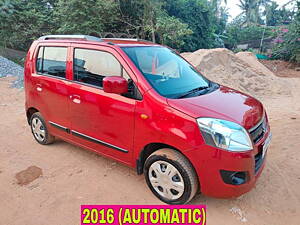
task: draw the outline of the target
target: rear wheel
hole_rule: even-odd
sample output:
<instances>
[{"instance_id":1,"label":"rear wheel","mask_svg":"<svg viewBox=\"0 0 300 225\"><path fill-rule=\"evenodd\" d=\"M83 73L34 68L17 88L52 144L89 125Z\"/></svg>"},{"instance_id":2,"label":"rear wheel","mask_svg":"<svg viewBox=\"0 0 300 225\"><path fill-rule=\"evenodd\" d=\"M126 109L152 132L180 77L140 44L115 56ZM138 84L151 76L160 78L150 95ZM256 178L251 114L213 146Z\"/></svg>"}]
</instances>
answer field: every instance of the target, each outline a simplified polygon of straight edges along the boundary
<instances>
[{"instance_id":1,"label":"rear wheel","mask_svg":"<svg viewBox=\"0 0 300 225\"><path fill-rule=\"evenodd\" d=\"M50 144L54 142L54 136L53 136L49 133L44 120L42 116L38 111L31 116L30 123L32 133L36 141L40 144L45 145Z\"/></svg>"},{"instance_id":2,"label":"rear wheel","mask_svg":"<svg viewBox=\"0 0 300 225\"><path fill-rule=\"evenodd\" d=\"M170 149L160 149L149 156L145 162L144 171L145 178L148 185L151 190L159 199L168 204L184 204L190 201L195 195L198 189L198 181L197 176L192 166L188 160L180 153L174 150Z\"/></svg>"}]
</instances>

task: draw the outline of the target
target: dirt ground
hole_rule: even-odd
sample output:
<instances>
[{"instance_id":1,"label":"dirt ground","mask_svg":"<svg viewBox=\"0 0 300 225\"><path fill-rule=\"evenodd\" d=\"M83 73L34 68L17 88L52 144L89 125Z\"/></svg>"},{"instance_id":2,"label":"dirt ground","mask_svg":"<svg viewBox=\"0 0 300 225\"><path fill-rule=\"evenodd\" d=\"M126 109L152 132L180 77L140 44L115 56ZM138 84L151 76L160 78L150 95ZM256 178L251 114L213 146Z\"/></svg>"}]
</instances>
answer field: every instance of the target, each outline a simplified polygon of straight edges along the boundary
<instances>
[{"instance_id":1,"label":"dirt ground","mask_svg":"<svg viewBox=\"0 0 300 225\"><path fill-rule=\"evenodd\" d=\"M80 223L80 204L163 204L155 198L145 184L143 176L137 176L134 170L108 159L62 141L58 141L52 145L42 146L36 143L33 138L26 122L24 108L24 95L22 90L8 88L13 78L0 78L0 215L0 225L72 225ZM267 164L255 188L250 192L236 199L222 200L198 195L191 204L206 204L208 212L207 225L236 225L240 224L263 225L296 225L300 223L300 153L299 149L300 139L300 78L286 78L290 83L291 95L269 97L262 100L267 109L273 134L273 140L268 153ZM28 184L17 180L29 166L32 173L31 178L36 179Z\"/></svg>"},{"instance_id":2,"label":"dirt ground","mask_svg":"<svg viewBox=\"0 0 300 225\"><path fill-rule=\"evenodd\" d=\"M283 77L291 77L300 78L300 65L295 64L279 60L260 60L260 62L275 74L278 76Z\"/></svg>"}]
</instances>

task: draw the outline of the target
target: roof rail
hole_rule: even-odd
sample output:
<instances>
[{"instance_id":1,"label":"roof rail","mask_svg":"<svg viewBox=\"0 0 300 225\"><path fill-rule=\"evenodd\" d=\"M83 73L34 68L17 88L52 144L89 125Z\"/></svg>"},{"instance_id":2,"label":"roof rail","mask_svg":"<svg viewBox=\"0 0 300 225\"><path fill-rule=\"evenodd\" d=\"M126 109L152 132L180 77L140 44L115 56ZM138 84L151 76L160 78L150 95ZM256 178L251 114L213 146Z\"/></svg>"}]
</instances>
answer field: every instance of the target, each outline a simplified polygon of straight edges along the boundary
<instances>
[{"instance_id":1,"label":"roof rail","mask_svg":"<svg viewBox=\"0 0 300 225\"><path fill-rule=\"evenodd\" d=\"M104 41L100 38L94 36L84 35L46 35L41 37L37 40L43 40L60 39L81 39L89 41L96 41L100 42Z\"/></svg>"},{"instance_id":2,"label":"roof rail","mask_svg":"<svg viewBox=\"0 0 300 225\"><path fill-rule=\"evenodd\" d=\"M113 40L128 41L136 41L136 42L140 41L145 42L149 42L154 43L151 41L142 39L134 38L100 38L103 40Z\"/></svg>"}]
</instances>

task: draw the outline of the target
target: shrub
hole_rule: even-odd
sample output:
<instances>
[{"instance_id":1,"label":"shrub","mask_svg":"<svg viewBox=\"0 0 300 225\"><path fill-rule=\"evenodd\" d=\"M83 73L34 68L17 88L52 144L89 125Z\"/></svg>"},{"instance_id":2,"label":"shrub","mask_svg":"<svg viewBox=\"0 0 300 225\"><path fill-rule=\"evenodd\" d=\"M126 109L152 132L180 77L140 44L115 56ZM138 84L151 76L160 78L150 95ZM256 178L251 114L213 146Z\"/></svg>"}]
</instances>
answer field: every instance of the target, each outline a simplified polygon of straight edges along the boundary
<instances>
[{"instance_id":1,"label":"shrub","mask_svg":"<svg viewBox=\"0 0 300 225\"><path fill-rule=\"evenodd\" d=\"M298 14L295 19L287 28L283 28L279 30L277 38L274 40L274 44L275 44L273 49L272 56L273 59L281 59L295 62L300 63L300 12L298 12ZM300 2L298 2L298 10L300 7Z\"/></svg>"}]
</instances>

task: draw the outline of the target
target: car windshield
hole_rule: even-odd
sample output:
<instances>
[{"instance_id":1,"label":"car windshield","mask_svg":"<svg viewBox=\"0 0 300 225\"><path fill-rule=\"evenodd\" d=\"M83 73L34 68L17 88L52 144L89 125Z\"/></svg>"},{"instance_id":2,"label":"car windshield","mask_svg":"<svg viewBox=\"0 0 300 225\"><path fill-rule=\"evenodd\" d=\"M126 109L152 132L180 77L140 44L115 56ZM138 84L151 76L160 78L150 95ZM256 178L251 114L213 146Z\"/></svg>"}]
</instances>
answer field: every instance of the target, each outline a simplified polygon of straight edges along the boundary
<instances>
[{"instance_id":1,"label":"car windshield","mask_svg":"<svg viewBox=\"0 0 300 225\"><path fill-rule=\"evenodd\" d=\"M210 81L205 78L188 63L173 51L165 47L154 46L156 47L150 46L152 47L121 47L124 51L134 63L154 89L161 95L168 98L178 98L187 97L198 92L204 93L202 90L209 89L210 85Z\"/></svg>"}]
</instances>

